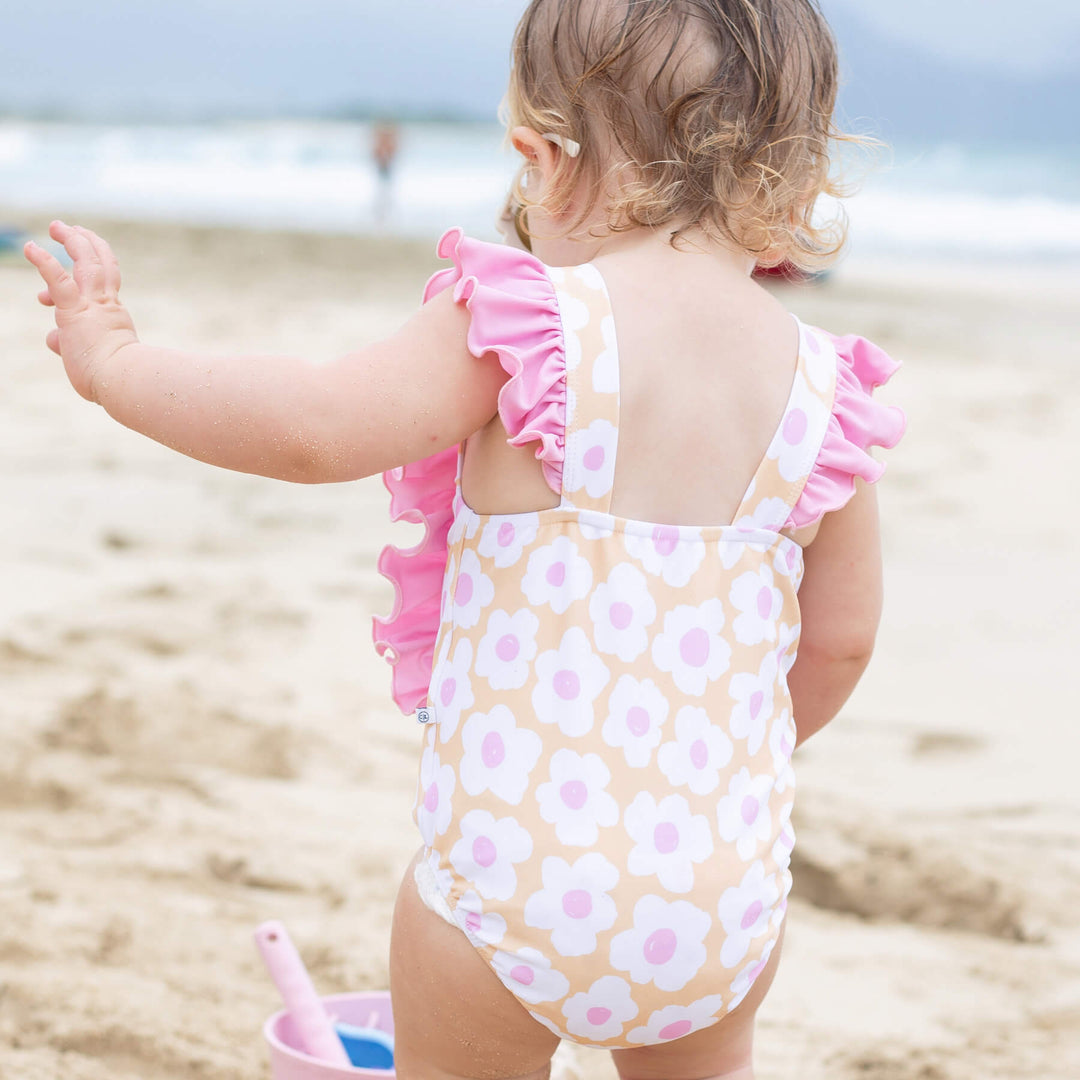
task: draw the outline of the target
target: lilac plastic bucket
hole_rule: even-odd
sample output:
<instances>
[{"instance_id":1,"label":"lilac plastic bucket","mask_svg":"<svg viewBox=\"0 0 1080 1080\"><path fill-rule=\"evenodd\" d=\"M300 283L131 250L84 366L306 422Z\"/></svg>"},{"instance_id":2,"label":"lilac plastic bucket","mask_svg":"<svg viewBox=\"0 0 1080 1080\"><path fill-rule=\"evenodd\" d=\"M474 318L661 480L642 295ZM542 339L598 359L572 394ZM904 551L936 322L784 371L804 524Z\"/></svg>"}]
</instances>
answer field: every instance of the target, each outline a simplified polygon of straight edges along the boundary
<instances>
[{"instance_id":1,"label":"lilac plastic bucket","mask_svg":"<svg viewBox=\"0 0 1080 1080\"><path fill-rule=\"evenodd\" d=\"M271 1016L264 1024L263 1033L269 1047L273 1080L355 1080L359 1077L379 1078L386 1080L395 1076L393 1070L377 1070L338 1066L314 1058L301 1049L297 1034L287 1014L281 1011ZM322 998L327 1010L337 1021L358 1026L368 1026L373 1014L378 1017L377 1027L391 1035L394 1030L389 992L333 994Z\"/></svg>"}]
</instances>

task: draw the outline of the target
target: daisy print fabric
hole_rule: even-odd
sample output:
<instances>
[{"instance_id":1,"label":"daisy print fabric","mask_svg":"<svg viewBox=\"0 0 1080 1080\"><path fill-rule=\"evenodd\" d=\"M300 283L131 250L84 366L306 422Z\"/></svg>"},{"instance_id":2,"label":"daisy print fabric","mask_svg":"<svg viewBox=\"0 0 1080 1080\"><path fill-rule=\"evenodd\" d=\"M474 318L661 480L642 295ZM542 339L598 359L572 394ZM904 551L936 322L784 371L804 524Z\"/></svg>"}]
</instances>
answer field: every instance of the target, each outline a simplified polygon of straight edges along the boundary
<instances>
[{"instance_id":1,"label":"daisy print fabric","mask_svg":"<svg viewBox=\"0 0 1080 1080\"><path fill-rule=\"evenodd\" d=\"M592 266L549 271L565 335L565 392L574 407L565 432L561 506L537 513L484 517L455 500L429 705L435 721L421 763L416 818L439 884L460 926L506 986L540 1022L564 1038L609 1049L663 1043L712 1025L743 1000L776 946L791 884L794 722L786 678L798 648L801 548L778 533L805 485L830 417L835 383L823 348L800 359L787 412L731 526L684 527L624 520L610 514L619 432L618 345L603 278Z\"/></svg>"}]
</instances>

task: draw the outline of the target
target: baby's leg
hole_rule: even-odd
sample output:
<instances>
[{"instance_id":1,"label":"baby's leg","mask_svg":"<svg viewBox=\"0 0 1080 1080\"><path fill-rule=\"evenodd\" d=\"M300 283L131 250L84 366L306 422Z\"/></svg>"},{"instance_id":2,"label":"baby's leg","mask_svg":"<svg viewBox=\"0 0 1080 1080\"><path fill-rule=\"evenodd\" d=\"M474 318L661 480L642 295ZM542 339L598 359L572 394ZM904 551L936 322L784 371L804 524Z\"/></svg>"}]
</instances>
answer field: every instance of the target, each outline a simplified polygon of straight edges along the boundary
<instances>
[{"instance_id":1,"label":"baby's leg","mask_svg":"<svg viewBox=\"0 0 1080 1080\"><path fill-rule=\"evenodd\" d=\"M405 874L394 911L391 948L390 973L395 1029L395 1063L398 1080L546 1080L559 1039L533 1019L500 981L464 935L426 907L417 894L413 873L416 859Z\"/></svg>"},{"instance_id":2,"label":"baby's leg","mask_svg":"<svg viewBox=\"0 0 1080 1080\"><path fill-rule=\"evenodd\" d=\"M612 1055L621 1080L753 1080L752 1045L756 1013L773 980L779 960L783 938L783 929L765 969L759 975L747 996L736 1010L711 1027L668 1044L616 1051Z\"/></svg>"}]
</instances>

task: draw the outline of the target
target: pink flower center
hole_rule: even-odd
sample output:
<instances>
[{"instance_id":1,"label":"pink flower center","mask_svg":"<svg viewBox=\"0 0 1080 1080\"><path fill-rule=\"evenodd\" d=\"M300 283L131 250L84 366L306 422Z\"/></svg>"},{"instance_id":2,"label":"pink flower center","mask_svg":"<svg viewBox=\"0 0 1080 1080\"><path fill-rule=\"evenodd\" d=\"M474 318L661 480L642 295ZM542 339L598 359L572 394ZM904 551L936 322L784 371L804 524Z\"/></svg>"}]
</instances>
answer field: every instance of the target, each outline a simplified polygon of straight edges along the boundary
<instances>
[{"instance_id":1,"label":"pink flower center","mask_svg":"<svg viewBox=\"0 0 1080 1080\"><path fill-rule=\"evenodd\" d=\"M588 917L592 911L592 902L590 894L585 890L570 890L563 895L562 904L564 912L569 918L581 920Z\"/></svg>"},{"instance_id":2,"label":"pink flower center","mask_svg":"<svg viewBox=\"0 0 1080 1080\"><path fill-rule=\"evenodd\" d=\"M589 471L595 472L602 468L606 458L606 454L604 448L599 445L593 445L585 454L583 460L584 467Z\"/></svg>"},{"instance_id":3,"label":"pink flower center","mask_svg":"<svg viewBox=\"0 0 1080 1080\"><path fill-rule=\"evenodd\" d=\"M560 561L551 565L548 569L545 576L548 583L555 588L559 588L563 586L566 578L566 565Z\"/></svg>"},{"instance_id":4,"label":"pink flower center","mask_svg":"<svg viewBox=\"0 0 1080 1080\"><path fill-rule=\"evenodd\" d=\"M474 588L472 577L466 573L459 576L455 590L454 598L457 605L462 606L467 605L472 599Z\"/></svg>"},{"instance_id":5,"label":"pink flower center","mask_svg":"<svg viewBox=\"0 0 1080 1080\"><path fill-rule=\"evenodd\" d=\"M520 985L531 986L535 979L535 973L532 968L524 965L518 965L510 970L510 977Z\"/></svg>"},{"instance_id":6,"label":"pink flower center","mask_svg":"<svg viewBox=\"0 0 1080 1080\"><path fill-rule=\"evenodd\" d=\"M637 737L641 737L648 732L650 725L650 718L648 713L642 706L633 706L626 712L626 725L631 734Z\"/></svg>"},{"instance_id":7,"label":"pink flower center","mask_svg":"<svg viewBox=\"0 0 1080 1080\"><path fill-rule=\"evenodd\" d=\"M506 755L505 745L501 736L496 732L489 732L483 739L481 747L481 758L486 768L495 768L502 764Z\"/></svg>"},{"instance_id":8,"label":"pink flower center","mask_svg":"<svg viewBox=\"0 0 1080 1080\"><path fill-rule=\"evenodd\" d=\"M667 1025L658 1032L659 1038L665 1040L673 1040L683 1037L691 1031L693 1026L691 1021L684 1019Z\"/></svg>"},{"instance_id":9,"label":"pink flower center","mask_svg":"<svg viewBox=\"0 0 1080 1080\"><path fill-rule=\"evenodd\" d=\"M793 409L788 415L783 426L783 437L788 444L794 446L799 444L805 436L808 428L808 419L806 413L801 409Z\"/></svg>"},{"instance_id":10,"label":"pink flower center","mask_svg":"<svg viewBox=\"0 0 1080 1080\"><path fill-rule=\"evenodd\" d=\"M759 592L757 598L757 607L759 616L763 619L767 618L771 615L773 598L771 589L767 587L762 587Z\"/></svg>"},{"instance_id":11,"label":"pink flower center","mask_svg":"<svg viewBox=\"0 0 1080 1080\"><path fill-rule=\"evenodd\" d=\"M579 780L572 780L561 785L560 792L561 799L567 807L573 810L579 810L585 805L588 795L588 791L585 783Z\"/></svg>"},{"instance_id":12,"label":"pink flower center","mask_svg":"<svg viewBox=\"0 0 1080 1080\"><path fill-rule=\"evenodd\" d=\"M612 625L618 630L624 630L631 624L633 616L633 610L629 604L620 601L612 604L609 610L609 618Z\"/></svg>"},{"instance_id":13,"label":"pink flower center","mask_svg":"<svg viewBox=\"0 0 1080 1080\"><path fill-rule=\"evenodd\" d=\"M763 905L760 900L756 900L747 908L741 921L741 929L748 930L753 927L760 917L763 911Z\"/></svg>"},{"instance_id":14,"label":"pink flower center","mask_svg":"<svg viewBox=\"0 0 1080 1080\"><path fill-rule=\"evenodd\" d=\"M690 760L693 766L697 769L703 769L708 765L709 757L708 749L707 745L703 739L697 739L691 746L689 753Z\"/></svg>"},{"instance_id":15,"label":"pink flower center","mask_svg":"<svg viewBox=\"0 0 1080 1080\"><path fill-rule=\"evenodd\" d=\"M674 552L678 544L679 531L671 526L657 526L653 531L652 538L656 552L663 557L668 557Z\"/></svg>"},{"instance_id":16,"label":"pink flower center","mask_svg":"<svg viewBox=\"0 0 1080 1080\"><path fill-rule=\"evenodd\" d=\"M708 635L705 629L700 627L696 627L685 633L680 642L680 654L684 663L691 667L700 668L704 666L708 659L709 653L709 644Z\"/></svg>"},{"instance_id":17,"label":"pink flower center","mask_svg":"<svg viewBox=\"0 0 1080 1080\"><path fill-rule=\"evenodd\" d=\"M518 657L520 650L520 644L516 635L511 634L507 634L500 638L496 645L496 654L500 660L506 663L512 662Z\"/></svg>"},{"instance_id":18,"label":"pink flower center","mask_svg":"<svg viewBox=\"0 0 1080 1080\"><path fill-rule=\"evenodd\" d=\"M433 813L437 810L439 803L439 793L437 783L432 783L425 792L424 803L425 808L429 813Z\"/></svg>"},{"instance_id":19,"label":"pink flower center","mask_svg":"<svg viewBox=\"0 0 1080 1080\"><path fill-rule=\"evenodd\" d=\"M590 1025L598 1027L607 1023L611 1018L612 1014L611 1010L605 1007L596 1007L594 1006L587 1011L586 1018Z\"/></svg>"},{"instance_id":20,"label":"pink flower center","mask_svg":"<svg viewBox=\"0 0 1080 1080\"><path fill-rule=\"evenodd\" d=\"M743 800L741 806L741 816L744 822L747 826L752 825L757 818L760 806L759 800L753 796L746 796Z\"/></svg>"},{"instance_id":21,"label":"pink flower center","mask_svg":"<svg viewBox=\"0 0 1080 1080\"><path fill-rule=\"evenodd\" d=\"M497 851L494 843L488 836L479 836L474 841L472 848L473 859L476 864L485 869L490 867L496 861Z\"/></svg>"},{"instance_id":22,"label":"pink flower center","mask_svg":"<svg viewBox=\"0 0 1080 1080\"><path fill-rule=\"evenodd\" d=\"M763 702L763 693L759 690L752 693L749 703L751 718L755 720L760 712Z\"/></svg>"},{"instance_id":23,"label":"pink flower center","mask_svg":"<svg viewBox=\"0 0 1080 1080\"><path fill-rule=\"evenodd\" d=\"M553 686L556 693L561 699L568 701L577 698L580 692L580 679L575 672L568 670L560 670L554 675Z\"/></svg>"},{"instance_id":24,"label":"pink flower center","mask_svg":"<svg viewBox=\"0 0 1080 1080\"><path fill-rule=\"evenodd\" d=\"M668 963L676 953L677 939L675 932L670 929L664 928L655 931L646 939L643 949L643 955L646 962L655 965L662 965Z\"/></svg>"},{"instance_id":25,"label":"pink flower center","mask_svg":"<svg viewBox=\"0 0 1080 1080\"><path fill-rule=\"evenodd\" d=\"M444 706L449 706L455 697L457 683L455 678L451 677L443 680L440 690L440 698Z\"/></svg>"},{"instance_id":26,"label":"pink flower center","mask_svg":"<svg viewBox=\"0 0 1080 1080\"><path fill-rule=\"evenodd\" d=\"M466 926L471 933L478 934L482 927L482 917L478 914L474 912L469 912L466 917Z\"/></svg>"},{"instance_id":27,"label":"pink flower center","mask_svg":"<svg viewBox=\"0 0 1080 1080\"><path fill-rule=\"evenodd\" d=\"M499 546L505 548L511 545L514 540L516 531L514 525L509 522L503 522L498 529L497 538L497 542Z\"/></svg>"},{"instance_id":28,"label":"pink flower center","mask_svg":"<svg viewBox=\"0 0 1080 1080\"><path fill-rule=\"evenodd\" d=\"M677 849L679 842L679 835L677 826L670 822L662 822L654 828L654 845L657 851L662 854L669 854Z\"/></svg>"}]
</instances>

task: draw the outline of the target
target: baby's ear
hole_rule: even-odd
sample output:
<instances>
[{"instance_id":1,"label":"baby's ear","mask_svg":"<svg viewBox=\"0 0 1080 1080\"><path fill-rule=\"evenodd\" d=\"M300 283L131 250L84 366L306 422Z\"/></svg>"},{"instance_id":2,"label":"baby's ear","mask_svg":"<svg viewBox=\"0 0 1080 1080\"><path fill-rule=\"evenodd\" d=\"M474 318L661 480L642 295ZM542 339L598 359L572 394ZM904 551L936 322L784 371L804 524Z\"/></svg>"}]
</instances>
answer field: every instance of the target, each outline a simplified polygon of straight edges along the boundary
<instances>
[{"instance_id":1,"label":"baby's ear","mask_svg":"<svg viewBox=\"0 0 1080 1080\"><path fill-rule=\"evenodd\" d=\"M554 174L560 150L531 127L517 126L510 131L510 141L517 152L521 154L528 164L538 169L546 182Z\"/></svg>"}]
</instances>

